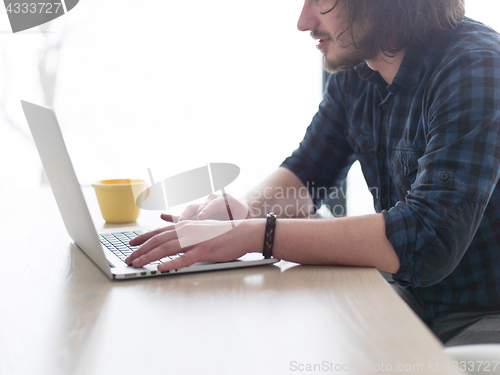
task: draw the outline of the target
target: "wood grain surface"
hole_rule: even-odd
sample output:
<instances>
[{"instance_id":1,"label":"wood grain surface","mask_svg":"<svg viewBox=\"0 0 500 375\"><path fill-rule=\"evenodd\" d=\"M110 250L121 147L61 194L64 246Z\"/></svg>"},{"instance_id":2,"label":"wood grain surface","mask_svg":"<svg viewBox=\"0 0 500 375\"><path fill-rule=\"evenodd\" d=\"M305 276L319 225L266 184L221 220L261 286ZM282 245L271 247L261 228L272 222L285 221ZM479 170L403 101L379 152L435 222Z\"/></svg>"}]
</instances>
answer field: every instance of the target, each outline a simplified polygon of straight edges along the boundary
<instances>
[{"instance_id":1,"label":"wood grain surface","mask_svg":"<svg viewBox=\"0 0 500 375\"><path fill-rule=\"evenodd\" d=\"M0 291L0 375L31 374L55 375L80 374L127 374L148 373L171 374L259 374L338 373L358 374L385 373L453 374L445 367L453 361L443 353L441 344L374 269L363 268L303 266L285 262L262 267L112 282L74 245L66 233L50 190L43 188L35 191L3 192L4 208L0 223L2 233ZM139 217L139 223L161 225L156 213ZM104 225L90 191L90 205L98 226Z\"/></svg>"}]
</instances>

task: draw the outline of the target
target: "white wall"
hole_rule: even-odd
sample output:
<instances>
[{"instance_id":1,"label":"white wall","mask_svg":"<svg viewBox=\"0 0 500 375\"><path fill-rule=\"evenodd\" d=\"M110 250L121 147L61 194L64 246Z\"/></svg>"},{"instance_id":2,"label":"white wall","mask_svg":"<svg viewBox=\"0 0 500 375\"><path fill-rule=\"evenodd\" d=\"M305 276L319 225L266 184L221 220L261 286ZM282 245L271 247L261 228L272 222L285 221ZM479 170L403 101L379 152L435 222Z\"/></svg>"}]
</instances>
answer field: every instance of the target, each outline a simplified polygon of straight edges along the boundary
<instances>
[{"instance_id":1,"label":"white wall","mask_svg":"<svg viewBox=\"0 0 500 375\"><path fill-rule=\"evenodd\" d=\"M231 193L238 195L272 171L298 144L321 98L321 57L309 35L295 29L301 1L285 0L238 2L227 0L209 2L198 0L183 2L115 0L82 0L79 5L66 15L47 24L48 33L41 33L39 28L16 34L11 34L6 13L0 12L0 188L15 186L20 189L29 189L40 185L41 166L20 107L19 99L54 105L81 183L88 184L97 179L119 177L138 177L148 180L147 168L152 168L155 178L159 179L211 162L230 162L241 166L241 175L232 186ZM349 177L348 215L373 212L371 200L357 165ZM467 0L468 15L500 29L495 0ZM38 65L39 60L44 62L49 72L57 73L54 101L48 100L41 89Z\"/></svg>"},{"instance_id":2,"label":"white wall","mask_svg":"<svg viewBox=\"0 0 500 375\"><path fill-rule=\"evenodd\" d=\"M54 65L58 53L50 53L46 63L58 73L53 102L81 183L86 185L100 178L133 177L148 179L147 168L152 168L156 180L211 162L231 162L241 167L241 175L233 185L233 193L239 194L272 171L296 148L321 98L321 57L309 35L298 31L295 25L300 11L299 2L286 0L242 2L227 0L212 2L198 0L187 2L112 0L85 0L66 15L48 24L51 33L43 34L37 29L22 34L0 33L0 92L6 103L6 113L13 118L13 126L0 117L0 159L10 161L1 165L0 187L15 179L21 187L37 186L41 168L21 112L20 99L46 103L38 78L37 59L43 49L61 40L58 66ZM0 11L0 31L9 29L7 17Z\"/></svg>"}]
</instances>

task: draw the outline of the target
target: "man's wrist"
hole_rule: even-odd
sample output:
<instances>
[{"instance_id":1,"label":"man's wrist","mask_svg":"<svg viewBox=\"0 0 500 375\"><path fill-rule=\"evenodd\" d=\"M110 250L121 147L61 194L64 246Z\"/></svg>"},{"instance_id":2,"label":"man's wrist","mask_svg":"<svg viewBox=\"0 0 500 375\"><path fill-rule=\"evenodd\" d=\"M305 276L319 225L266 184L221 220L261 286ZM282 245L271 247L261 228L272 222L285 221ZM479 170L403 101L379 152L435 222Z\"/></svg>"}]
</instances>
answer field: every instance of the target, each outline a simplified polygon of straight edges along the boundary
<instances>
[{"instance_id":1,"label":"man's wrist","mask_svg":"<svg viewBox=\"0 0 500 375\"><path fill-rule=\"evenodd\" d=\"M246 219L251 219L262 218L262 216L259 216L259 212L261 211L251 206L251 204L249 204L247 205L248 209L248 213Z\"/></svg>"}]
</instances>

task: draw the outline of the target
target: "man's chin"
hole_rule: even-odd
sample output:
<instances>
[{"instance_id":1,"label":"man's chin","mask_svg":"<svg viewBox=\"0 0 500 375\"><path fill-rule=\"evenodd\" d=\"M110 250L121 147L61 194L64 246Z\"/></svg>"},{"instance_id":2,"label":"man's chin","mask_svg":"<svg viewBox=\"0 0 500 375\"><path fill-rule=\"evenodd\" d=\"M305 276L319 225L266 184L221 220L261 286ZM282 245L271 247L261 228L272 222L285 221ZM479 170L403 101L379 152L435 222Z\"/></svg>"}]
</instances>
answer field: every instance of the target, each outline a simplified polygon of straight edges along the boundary
<instances>
[{"instance_id":1,"label":"man's chin","mask_svg":"<svg viewBox=\"0 0 500 375\"><path fill-rule=\"evenodd\" d=\"M338 60L327 59L325 55L323 58L323 66L325 71L329 73L333 73L350 70L364 62L364 59L336 59Z\"/></svg>"},{"instance_id":2,"label":"man's chin","mask_svg":"<svg viewBox=\"0 0 500 375\"><path fill-rule=\"evenodd\" d=\"M343 55L338 55L331 57L327 57L327 50L323 55L323 62L324 70L331 73L350 70L363 63L368 60L372 59L378 55L377 51L375 49L365 48L363 49L355 49L348 52Z\"/></svg>"}]
</instances>

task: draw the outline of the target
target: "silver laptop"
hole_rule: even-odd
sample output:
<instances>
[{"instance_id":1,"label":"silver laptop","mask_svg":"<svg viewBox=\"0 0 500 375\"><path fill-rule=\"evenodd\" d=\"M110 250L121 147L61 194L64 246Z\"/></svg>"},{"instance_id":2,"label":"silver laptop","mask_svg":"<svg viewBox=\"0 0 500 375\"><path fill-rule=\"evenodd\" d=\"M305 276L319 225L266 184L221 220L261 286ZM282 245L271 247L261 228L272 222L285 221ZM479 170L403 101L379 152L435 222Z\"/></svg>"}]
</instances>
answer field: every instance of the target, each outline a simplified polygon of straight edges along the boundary
<instances>
[{"instance_id":1,"label":"silver laptop","mask_svg":"<svg viewBox=\"0 0 500 375\"><path fill-rule=\"evenodd\" d=\"M137 227L115 228L108 230L104 233L98 233L93 222L66 148L56 116L52 109L27 102L21 101L24 112L52 190L66 228L71 238L82 251L111 279L124 279L161 276L182 273L195 272L264 265L278 262L276 258L264 259L262 255L255 253L246 255L232 262L216 263L196 263L191 266L176 270L161 272L157 269L157 264L149 264L141 268L135 268L127 265L122 261L134 248L125 249L128 244L128 240L148 229Z\"/></svg>"}]
</instances>

